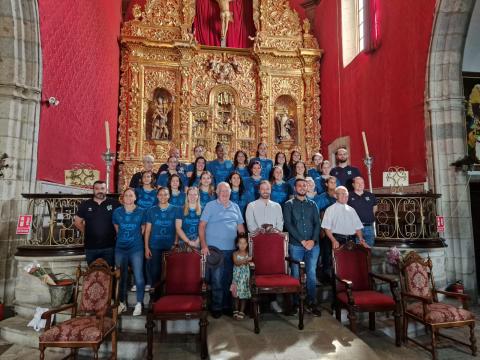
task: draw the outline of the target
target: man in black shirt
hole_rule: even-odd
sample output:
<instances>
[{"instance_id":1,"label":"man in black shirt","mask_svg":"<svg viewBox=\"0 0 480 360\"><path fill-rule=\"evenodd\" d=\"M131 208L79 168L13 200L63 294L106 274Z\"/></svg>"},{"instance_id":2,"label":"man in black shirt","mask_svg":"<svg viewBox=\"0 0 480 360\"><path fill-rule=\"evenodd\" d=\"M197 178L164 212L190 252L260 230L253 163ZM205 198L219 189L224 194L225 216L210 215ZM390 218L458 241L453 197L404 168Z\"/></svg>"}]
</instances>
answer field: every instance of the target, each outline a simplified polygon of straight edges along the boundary
<instances>
[{"instance_id":1,"label":"man in black shirt","mask_svg":"<svg viewBox=\"0 0 480 360\"><path fill-rule=\"evenodd\" d=\"M354 190L352 184L354 178L361 175L359 169L355 167L348 165L348 150L344 147L339 147L335 153L337 166L331 170L330 175L335 176L339 181L341 185L346 187L350 191Z\"/></svg>"},{"instance_id":2,"label":"man in black shirt","mask_svg":"<svg viewBox=\"0 0 480 360\"><path fill-rule=\"evenodd\" d=\"M75 218L74 223L77 228L84 233L84 245L87 263L89 264L99 258L106 260L110 266L114 267L114 252L116 236L112 221L112 216L113 212L117 207L121 206L118 200L106 197L106 183L103 181L96 181L93 186L93 199L83 201L79 206Z\"/></svg>"}]
</instances>

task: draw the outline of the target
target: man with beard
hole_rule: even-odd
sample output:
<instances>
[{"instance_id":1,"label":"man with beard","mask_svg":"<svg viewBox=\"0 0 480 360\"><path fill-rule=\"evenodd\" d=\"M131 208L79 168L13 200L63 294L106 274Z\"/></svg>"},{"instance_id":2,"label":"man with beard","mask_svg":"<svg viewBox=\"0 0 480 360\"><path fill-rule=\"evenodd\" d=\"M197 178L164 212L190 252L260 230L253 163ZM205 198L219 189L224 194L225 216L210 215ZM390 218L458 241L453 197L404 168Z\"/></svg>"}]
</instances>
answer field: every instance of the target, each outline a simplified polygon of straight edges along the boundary
<instances>
[{"instance_id":1,"label":"man with beard","mask_svg":"<svg viewBox=\"0 0 480 360\"><path fill-rule=\"evenodd\" d=\"M319 246L320 224L320 219L317 205L306 197L307 191L307 183L304 179L298 178L295 182L295 197L286 202L284 206L284 223L285 229L289 234L289 255L293 260L305 262L307 279L307 301L306 310L317 316L321 315L320 309L317 305L316 286L316 269L320 251ZM299 279L299 268L297 264L292 264L292 275Z\"/></svg>"},{"instance_id":2,"label":"man with beard","mask_svg":"<svg viewBox=\"0 0 480 360\"><path fill-rule=\"evenodd\" d=\"M246 211L246 219L248 231L251 233L257 230L266 224L272 225L276 230L283 231L283 220L282 209L280 204L270 200L271 190L271 186L269 182L265 180L261 180L259 187L260 198L248 204Z\"/></svg>"},{"instance_id":3,"label":"man with beard","mask_svg":"<svg viewBox=\"0 0 480 360\"><path fill-rule=\"evenodd\" d=\"M355 167L351 166L347 164L348 160L348 150L344 147L339 147L335 153L337 166L331 170L330 175L335 176L339 181L341 185L346 187L349 191L353 190L352 182L354 177L361 176L359 169Z\"/></svg>"},{"instance_id":4,"label":"man with beard","mask_svg":"<svg viewBox=\"0 0 480 360\"><path fill-rule=\"evenodd\" d=\"M118 201L118 200L106 197L106 182L98 180L93 185L93 198L82 202L79 206L74 220L74 224L80 231L84 233L84 245L87 264L89 264L99 258L103 258L110 266L114 267L114 256L116 233L112 221L112 215L114 210L122 205Z\"/></svg>"}]
</instances>

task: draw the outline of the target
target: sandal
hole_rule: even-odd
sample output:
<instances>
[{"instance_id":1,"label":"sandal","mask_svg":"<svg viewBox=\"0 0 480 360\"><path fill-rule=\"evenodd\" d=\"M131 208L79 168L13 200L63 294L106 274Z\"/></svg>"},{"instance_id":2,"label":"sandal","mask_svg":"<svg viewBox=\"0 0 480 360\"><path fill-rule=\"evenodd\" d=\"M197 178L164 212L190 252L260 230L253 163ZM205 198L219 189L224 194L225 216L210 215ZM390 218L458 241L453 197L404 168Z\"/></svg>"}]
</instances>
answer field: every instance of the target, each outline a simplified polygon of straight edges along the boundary
<instances>
[{"instance_id":1,"label":"sandal","mask_svg":"<svg viewBox=\"0 0 480 360\"><path fill-rule=\"evenodd\" d=\"M238 312L237 319L240 320L244 319L245 315L243 312Z\"/></svg>"},{"instance_id":2,"label":"sandal","mask_svg":"<svg viewBox=\"0 0 480 360\"><path fill-rule=\"evenodd\" d=\"M233 310L233 317L234 319L238 319L239 311L235 310L234 312Z\"/></svg>"}]
</instances>

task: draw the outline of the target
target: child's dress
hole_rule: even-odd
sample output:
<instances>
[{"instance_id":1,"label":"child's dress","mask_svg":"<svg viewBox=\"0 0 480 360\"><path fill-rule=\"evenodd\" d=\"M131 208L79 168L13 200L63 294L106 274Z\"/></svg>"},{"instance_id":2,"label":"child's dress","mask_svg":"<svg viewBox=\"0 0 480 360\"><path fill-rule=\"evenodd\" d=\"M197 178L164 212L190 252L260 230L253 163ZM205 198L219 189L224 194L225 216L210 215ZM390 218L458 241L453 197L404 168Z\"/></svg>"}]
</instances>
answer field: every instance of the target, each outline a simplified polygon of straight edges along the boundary
<instances>
[{"instance_id":1,"label":"child's dress","mask_svg":"<svg viewBox=\"0 0 480 360\"><path fill-rule=\"evenodd\" d=\"M234 297L238 297L240 299L247 299L251 298L250 288L249 283L250 275L249 264L243 264L245 265L236 266L236 264L233 268L233 279L231 289ZM237 260L244 260L248 258L249 255L243 256L237 254L236 257Z\"/></svg>"}]
</instances>

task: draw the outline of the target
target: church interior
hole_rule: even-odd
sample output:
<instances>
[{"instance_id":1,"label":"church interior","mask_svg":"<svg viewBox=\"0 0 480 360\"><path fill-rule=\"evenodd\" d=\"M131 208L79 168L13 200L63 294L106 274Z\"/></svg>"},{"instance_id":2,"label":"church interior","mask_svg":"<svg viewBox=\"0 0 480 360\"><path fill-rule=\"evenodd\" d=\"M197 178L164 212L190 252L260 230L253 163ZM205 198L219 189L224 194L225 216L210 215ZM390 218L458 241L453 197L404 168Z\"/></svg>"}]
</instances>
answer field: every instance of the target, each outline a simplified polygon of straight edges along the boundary
<instances>
[{"instance_id":1,"label":"church interior","mask_svg":"<svg viewBox=\"0 0 480 360\"><path fill-rule=\"evenodd\" d=\"M468 295L471 314L479 314L480 241L480 0L93 0L71 1L45 0L1 0L0 13L0 359L44 359L38 349L42 332L26 326L40 308L52 308L52 292L48 285L28 273L33 264L73 279L78 266L86 267L83 236L73 224L79 203L91 197L94 181L104 180L111 197L123 193L134 174L141 171L145 156L153 156L155 172L177 150L179 163L194 163L196 147L203 146L206 161L215 160L217 143L223 146L225 158L232 160L239 149L254 158L260 144L266 144L270 160L279 152L289 155L296 151L310 169L316 152L335 165L337 149L348 150L348 164L357 167L365 180L365 186L379 200L375 221L375 244L368 252L370 270L384 278L377 290L399 299L394 310L367 310L352 316L359 307L348 307L335 318L336 287L317 282L322 317L306 313L304 330L297 328L297 316L278 315L260 306L260 334L256 334L249 314L242 323L226 316L219 319L178 318L159 321L154 333L153 358L182 359L204 358L202 326L208 323L205 341L210 359L467 359L477 352L475 321L455 318L441 324L460 328L445 330L445 336L461 339L466 347L440 337L438 328L426 326L421 314L409 322L403 287L388 284L402 280L402 271L389 260L393 252L406 261L416 254L432 266L434 295L427 304L453 301L442 289ZM114 333L100 348L100 358L147 359L147 314L136 318L128 313L120 315ZM46 351L46 359L63 358L69 348ZM434 348L424 350L411 339L417 335ZM79 358L94 358L88 349L79 351ZM64 311L56 316L57 323L68 318ZM134 303L135 293L128 292L128 301Z\"/></svg>"}]
</instances>

